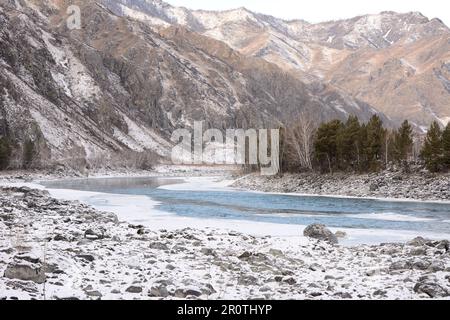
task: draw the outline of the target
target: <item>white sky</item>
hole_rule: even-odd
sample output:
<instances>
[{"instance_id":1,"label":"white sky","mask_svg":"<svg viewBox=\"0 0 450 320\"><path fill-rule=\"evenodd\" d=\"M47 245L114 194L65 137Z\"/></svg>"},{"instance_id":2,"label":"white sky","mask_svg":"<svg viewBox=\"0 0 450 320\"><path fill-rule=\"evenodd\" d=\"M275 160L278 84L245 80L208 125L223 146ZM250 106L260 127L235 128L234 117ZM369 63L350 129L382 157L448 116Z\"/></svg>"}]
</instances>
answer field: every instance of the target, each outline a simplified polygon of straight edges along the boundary
<instances>
[{"instance_id":1,"label":"white sky","mask_svg":"<svg viewBox=\"0 0 450 320\"><path fill-rule=\"evenodd\" d=\"M389 11L403 12L418 11L431 19L436 17L441 19L450 27L450 4L448 0L339 0L311 0L307 1L303 0L164 0L174 6L182 6L193 9L218 10L223 10L244 7L253 11L272 15L273 16L286 19L302 19L311 22L319 22L354 17L359 15Z\"/></svg>"}]
</instances>

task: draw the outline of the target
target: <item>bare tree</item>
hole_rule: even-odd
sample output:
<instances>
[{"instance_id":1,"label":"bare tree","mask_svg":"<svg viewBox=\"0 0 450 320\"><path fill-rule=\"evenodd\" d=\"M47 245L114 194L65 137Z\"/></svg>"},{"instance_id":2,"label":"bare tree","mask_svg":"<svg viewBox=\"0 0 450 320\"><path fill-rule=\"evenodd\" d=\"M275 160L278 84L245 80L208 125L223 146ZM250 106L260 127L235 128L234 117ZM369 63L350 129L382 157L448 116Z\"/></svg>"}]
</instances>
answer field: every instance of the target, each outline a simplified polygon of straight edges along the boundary
<instances>
[{"instance_id":1,"label":"bare tree","mask_svg":"<svg viewBox=\"0 0 450 320\"><path fill-rule=\"evenodd\" d=\"M309 170L313 170L312 159L313 147L314 139L314 135L317 128L317 123L311 114L306 112L302 112L293 127L287 130L288 137L289 143L292 147L296 157L297 157L301 167Z\"/></svg>"}]
</instances>

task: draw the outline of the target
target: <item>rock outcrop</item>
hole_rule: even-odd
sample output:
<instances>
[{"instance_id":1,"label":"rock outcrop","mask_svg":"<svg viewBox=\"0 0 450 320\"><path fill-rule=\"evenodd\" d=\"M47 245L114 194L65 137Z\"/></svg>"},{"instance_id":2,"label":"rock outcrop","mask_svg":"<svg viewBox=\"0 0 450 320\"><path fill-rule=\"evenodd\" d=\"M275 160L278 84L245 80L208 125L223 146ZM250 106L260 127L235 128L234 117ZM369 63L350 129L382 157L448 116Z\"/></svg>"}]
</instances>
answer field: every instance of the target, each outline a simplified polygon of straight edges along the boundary
<instances>
[{"instance_id":1,"label":"rock outcrop","mask_svg":"<svg viewBox=\"0 0 450 320\"><path fill-rule=\"evenodd\" d=\"M315 224L308 226L304 231L304 236L311 238L329 242L330 243L334 244L338 243L338 239L335 234L328 229L325 225L321 224Z\"/></svg>"}]
</instances>

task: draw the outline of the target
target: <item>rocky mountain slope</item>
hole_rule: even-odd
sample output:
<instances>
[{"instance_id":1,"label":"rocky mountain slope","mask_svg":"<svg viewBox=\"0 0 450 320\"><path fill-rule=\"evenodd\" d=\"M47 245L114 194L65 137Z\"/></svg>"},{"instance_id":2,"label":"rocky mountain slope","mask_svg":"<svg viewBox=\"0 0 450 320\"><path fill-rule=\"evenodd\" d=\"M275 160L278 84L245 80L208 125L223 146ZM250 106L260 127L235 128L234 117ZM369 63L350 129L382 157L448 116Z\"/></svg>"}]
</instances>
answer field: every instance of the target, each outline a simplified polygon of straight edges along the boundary
<instances>
[{"instance_id":1,"label":"rocky mountain slope","mask_svg":"<svg viewBox=\"0 0 450 320\"><path fill-rule=\"evenodd\" d=\"M384 12L377 15L367 15L345 20L314 24L299 20L293 21L286 21L265 15L254 13L244 8L222 12L198 11L174 7L157 0L102 0L106 5L119 15L128 16L155 26L182 25L194 31L225 42L233 48L248 56L261 57L296 75L305 81L314 82L319 81L340 89L354 97L372 105L395 120L400 121L407 118L421 126L427 126L432 120L437 120L444 125L450 120L450 92L449 57L450 31L446 25L438 19L430 19L417 12L401 14L393 12Z\"/></svg>"},{"instance_id":2,"label":"rocky mountain slope","mask_svg":"<svg viewBox=\"0 0 450 320\"><path fill-rule=\"evenodd\" d=\"M0 2L0 134L9 136L18 147L28 138L38 143L43 163L85 158L91 164L117 154L125 154L130 150L141 152L148 150L167 157L171 148L170 134L175 128L188 127L196 120L205 122L206 126L218 128L249 127L278 127L281 123L295 118L302 111L307 110L321 115L323 119L345 118L350 114L356 114L366 120L376 111L367 104L352 98L343 91L327 85L307 83L266 60L241 54L224 43L176 25L156 30L148 24L114 14L114 1L107 7L98 1L32 0L19 0ZM67 6L75 4L81 8L82 28L73 30L67 28Z\"/></svg>"}]
</instances>

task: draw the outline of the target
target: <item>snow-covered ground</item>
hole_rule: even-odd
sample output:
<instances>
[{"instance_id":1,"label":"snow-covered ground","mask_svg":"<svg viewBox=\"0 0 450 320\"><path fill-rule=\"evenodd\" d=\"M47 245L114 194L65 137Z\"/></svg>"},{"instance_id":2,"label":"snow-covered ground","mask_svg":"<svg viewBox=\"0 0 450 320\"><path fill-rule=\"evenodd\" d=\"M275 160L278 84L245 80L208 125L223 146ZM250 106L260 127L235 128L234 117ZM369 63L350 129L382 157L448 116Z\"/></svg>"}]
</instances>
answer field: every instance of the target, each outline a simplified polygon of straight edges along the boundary
<instances>
[{"instance_id":1,"label":"snow-covered ground","mask_svg":"<svg viewBox=\"0 0 450 320\"><path fill-rule=\"evenodd\" d=\"M55 189L49 190L52 201L47 195L19 189L3 189L0 194L2 205L0 212L0 275L0 298L41 299L71 298L88 299L157 299L197 298L204 299L416 299L449 297L450 291L447 279L450 271L450 257L445 250L447 242L416 242L408 244L369 245L355 245L362 242L379 243L394 236L396 241L405 242L417 236L417 233L385 230L344 230L348 235L343 243L350 246L332 245L302 237L304 226L181 217L157 210L158 203L146 196L123 195ZM160 187L173 190L234 190L229 187L232 181L216 177L186 177L185 182ZM39 184L16 182L16 186L24 185L43 190ZM95 210L77 201L95 206ZM111 213L117 215L119 224ZM22 279L31 274L31 279Z\"/></svg>"},{"instance_id":2,"label":"snow-covered ground","mask_svg":"<svg viewBox=\"0 0 450 320\"><path fill-rule=\"evenodd\" d=\"M449 277L450 261L446 241L435 242L418 239L406 245L398 244L344 247L298 236L287 237L253 236L247 232L256 229L249 224L243 233L201 226L176 230L156 230L125 222L119 223L113 214L98 211L73 201L52 200L45 192L19 188L0 189L0 275L0 299L181 299L410 299L447 298L450 293ZM90 197L99 195L62 192L52 195L76 198ZM120 207L124 199L119 198L110 202ZM131 216L139 221L139 209ZM129 213L137 208L128 203ZM139 203L141 199L131 198Z\"/></svg>"}]
</instances>

